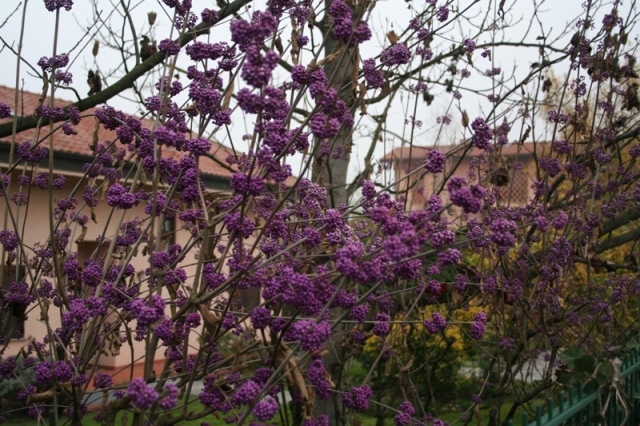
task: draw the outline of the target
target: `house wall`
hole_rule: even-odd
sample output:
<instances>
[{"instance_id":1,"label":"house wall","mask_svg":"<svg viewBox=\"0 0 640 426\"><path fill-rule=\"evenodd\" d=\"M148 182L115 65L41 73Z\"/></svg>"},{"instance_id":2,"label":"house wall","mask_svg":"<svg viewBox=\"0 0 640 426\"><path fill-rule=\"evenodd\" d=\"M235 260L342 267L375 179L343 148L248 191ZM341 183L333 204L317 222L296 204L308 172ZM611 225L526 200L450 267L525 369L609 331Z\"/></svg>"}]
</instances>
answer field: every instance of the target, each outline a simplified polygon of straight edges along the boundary
<instances>
[{"instance_id":1,"label":"house wall","mask_svg":"<svg viewBox=\"0 0 640 426\"><path fill-rule=\"evenodd\" d=\"M70 250L79 252L79 259L87 259L98 245L94 243L107 228L107 237L114 234L122 217L123 222L130 221L136 218L144 218L148 216L144 212L144 203L126 211L111 209L104 201L94 211L96 222L89 221L84 239L85 243L76 244L75 241L82 232L81 227L73 223ZM17 213L16 219L21 229L24 225L24 243L29 247L33 247L36 243L45 241L50 233L49 192L32 187L28 206L11 210ZM112 374L116 383L126 383L133 377L141 376L143 372L143 358L145 354L145 341L139 342L131 337L130 341L123 341L118 355L103 354L98 361L99 369ZM40 341L47 333L47 326L41 317L43 312L38 305L33 304L27 314L24 337L10 342L4 356L16 355L28 342L31 337ZM67 175L67 180L63 190L54 191L54 207L57 200L68 197L80 179L74 175ZM140 247L139 254L133 257L131 263L135 268L137 277L146 277L144 272L148 265L148 257L141 255L144 244ZM194 254L188 254L182 263L190 280L196 272ZM48 311L48 323L54 330L62 325L58 308L53 308ZM154 368L157 373L162 371L165 361L165 349L161 347L156 351ZM190 241L190 233L185 230L177 230L174 241L184 246ZM75 196L80 200L77 211L91 217L91 212L87 208L80 210L82 201L81 192ZM11 180L14 184L12 192L16 191L17 171ZM121 326L121 332L124 337L125 328ZM191 333L191 341L198 337ZM4 209L0 209L0 214L4 215ZM134 320L130 326L136 325ZM26 253L31 257L33 253ZM170 314L169 307L166 314Z\"/></svg>"},{"instance_id":2,"label":"house wall","mask_svg":"<svg viewBox=\"0 0 640 426\"><path fill-rule=\"evenodd\" d=\"M394 164L397 196L405 196L407 210L419 210L425 208L428 198L439 190L444 176L449 174L455 168L454 176L461 176L469 179L469 173L472 157L464 158L452 157L447 159L445 167L445 173L433 174L422 171L410 173L421 166L422 162L417 160L397 160ZM512 167L508 168L509 182L506 186L500 187L500 205L508 205L512 207L517 207L526 203L533 195L531 186L535 179L536 166L532 156L528 154L521 154L517 156L506 156L509 163L520 162L524 166L522 170L516 170ZM449 199L446 184L440 193L442 200L447 204ZM451 209L451 213L456 214L455 209Z\"/></svg>"}]
</instances>

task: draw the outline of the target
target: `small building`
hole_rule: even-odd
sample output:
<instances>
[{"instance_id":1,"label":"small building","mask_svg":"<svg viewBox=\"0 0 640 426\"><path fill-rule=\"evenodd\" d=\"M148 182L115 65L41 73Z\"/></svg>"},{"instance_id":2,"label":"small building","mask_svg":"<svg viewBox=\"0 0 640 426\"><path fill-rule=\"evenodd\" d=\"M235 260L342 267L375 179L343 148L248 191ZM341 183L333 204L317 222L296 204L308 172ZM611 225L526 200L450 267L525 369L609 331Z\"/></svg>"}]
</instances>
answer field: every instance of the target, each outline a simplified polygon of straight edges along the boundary
<instances>
[{"instance_id":1,"label":"small building","mask_svg":"<svg viewBox=\"0 0 640 426\"><path fill-rule=\"evenodd\" d=\"M76 135L65 135L60 129L53 134L54 176L63 175L66 179L63 189L54 191L54 207L57 200L68 197L76 186L86 179L84 167L95 159L90 145L96 142L113 141L116 136L114 131L105 130L103 126L97 126L97 121L93 116L94 108L80 114L84 117L75 127ZM50 214L49 191L31 187L27 191L28 204L20 207L12 203L13 215L23 236L23 240L27 247L33 247L38 243L44 243L50 234ZM130 377L141 376L144 357L144 342L124 339L114 339L106 353L99 359L98 368L112 375L115 383L127 382ZM94 219L88 222L84 231L79 227L73 230L69 250L78 252L79 265L83 265L83 261L92 257L98 248L97 240L106 229L106 235L113 235L115 231L115 220L108 221L112 209L103 202L95 209L86 209L81 213L89 215ZM210 191L230 192L229 179L234 172L226 163L227 158L234 151L214 141L208 156L201 157L199 161L202 180ZM26 319L19 326L22 336L9 342L3 356L16 355L28 342L30 337L41 339L48 333L42 317L48 315L48 321L53 329L61 326L60 315L56 315L53 308L48 314L32 303L26 314ZM19 106L14 113L23 116L32 115L40 102L40 94L21 91L19 95ZM18 175L30 176L49 169L47 158L38 165L30 164L20 164L11 171L13 184L11 192L16 192ZM25 142L38 143L49 149L49 126L40 129L39 140L35 140L37 133L36 129L26 130L16 135L16 145ZM10 165L11 137L0 140L0 174L6 174ZM185 245L189 240L192 234L179 228L176 223L165 223L165 230L172 233L172 241ZM145 269L149 267L148 259L140 255L133 257L131 264L135 267L137 277L144 277ZM14 107L15 89L0 85L0 101ZM141 204L127 212L127 220L149 216L144 213L145 205ZM165 361L164 351L160 349L156 352L155 371L162 371ZM2 278L2 290L6 291L11 282L15 281L15 272L4 274ZM178 158L184 154L180 152L166 150L163 155ZM0 220L4 220L6 206L5 200L1 199ZM65 107L73 102L56 99L55 105ZM143 119L143 127L152 128L153 120ZM193 267L186 267L189 276L194 275ZM8 229L14 230L14 226L9 221ZM9 119L0 120L0 124L13 120ZM193 263L191 256L185 263ZM69 93L59 90L58 95ZM0 259L2 266L7 259ZM13 162L17 158L14 151ZM81 191L76 197L81 198Z\"/></svg>"},{"instance_id":2,"label":"small building","mask_svg":"<svg viewBox=\"0 0 640 426\"><path fill-rule=\"evenodd\" d=\"M448 200L445 177L462 176L469 181L481 182L486 185L493 184L499 191L498 202L502 204L517 207L527 203L534 196L531 186L536 180L536 159L549 149L549 143L526 142L521 144L513 143L501 147L499 151L491 153L465 144L433 147L411 146L398 147L383 157L381 161L391 166L395 193L406 198L408 210L419 210L424 208L429 197L433 194L440 193L444 200ZM443 173L432 174L421 168L430 150L435 150L447 156Z\"/></svg>"}]
</instances>

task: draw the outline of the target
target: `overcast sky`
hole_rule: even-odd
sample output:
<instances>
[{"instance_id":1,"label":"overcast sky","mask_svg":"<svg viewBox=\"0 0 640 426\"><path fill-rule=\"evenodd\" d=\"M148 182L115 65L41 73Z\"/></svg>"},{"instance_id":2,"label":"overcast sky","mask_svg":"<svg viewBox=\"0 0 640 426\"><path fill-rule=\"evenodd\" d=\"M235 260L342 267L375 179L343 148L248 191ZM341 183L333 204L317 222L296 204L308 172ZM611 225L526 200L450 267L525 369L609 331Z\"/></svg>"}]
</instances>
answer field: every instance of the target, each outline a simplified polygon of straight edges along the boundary
<instances>
[{"instance_id":1,"label":"overcast sky","mask_svg":"<svg viewBox=\"0 0 640 426\"><path fill-rule=\"evenodd\" d=\"M118 36L123 33L127 49L133 49L131 31L119 11L115 11L110 3L120 3L115 0L97 0L97 7L89 0L76 0L72 12L61 11L57 52L69 52L72 60L68 70L75 76L73 86L81 96L86 96L88 89L86 78L88 69L100 68L105 76L105 84L111 84L123 73L120 54L115 49L104 46L110 31ZM535 38L544 32L548 40L555 39L582 10L583 0L549 0L540 6L539 21L532 19L534 5L542 2L531 0L507 0L505 4L508 11L503 22L513 23L516 27L496 32L497 39L519 41L526 32L528 41L535 43ZM441 130L449 141L460 140L463 136L457 103L452 103L451 95L440 89L434 89L437 95L434 104L428 108L421 103L416 118L424 123L416 132L415 144L430 145ZM410 7L420 11L426 0L378 0L372 14L371 25L374 29L374 38L361 46L361 58L373 57L379 54L381 46L389 46L384 34L392 29L401 34L415 13ZM35 67L40 56L51 56L54 42L55 14L47 11L42 0L29 0L26 13L23 58ZM171 30L166 7L157 0L131 1L131 15L138 35L147 34L158 40L168 37ZM531 63L539 61L539 54L536 48L501 48L494 52L494 61L503 71L501 78L522 78L530 69ZM17 49L24 3L17 0L1 0L0 17L0 38L13 49ZM405 112L408 98L399 96L389 118L389 132L376 152L381 157L385 150L399 145L399 138L393 134L408 136L408 127L403 124L409 113ZM11 87L16 86L16 57L6 45L0 52L0 84ZM463 23L451 25L435 39L433 46L459 44L463 37L474 34L473 26ZM463 92L462 104L472 118L490 110L492 105L484 96L477 96ZM28 91L39 92L43 84L23 62L18 85ZM496 5L491 0L481 0L468 9L465 15L477 20L488 10L493 11ZM362 124L357 133L363 140L356 144L355 159L362 159L368 147L366 136L371 128L371 121ZM236 120L231 131L235 144L240 144L241 136L252 128L252 124ZM139 105L124 98L112 99L109 104L133 114L139 111ZM491 88L491 80L474 72L466 83L474 87ZM228 21L216 27L210 36L210 40L228 40ZM442 129L436 119L448 110L454 122L450 127ZM214 1L194 0L193 10L198 16L203 7L213 7ZM491 68L491 63L475 52L474 62L481 70ZM157 23L151 31L147 22L147 14L150 10L158 13ZM97 59L92 56L91 51L96 38L102 41ZM72 100L76 97L71 91L57 91L58 96ZM623 17L636 2L626 0L622 5ZM568 65L564 63L553 71L558 75L566 74ZM479 44L492 41L488 34L476 40ZM96 11L101 15L105 24L95 24ZM353 162L351 173L355 173L361 166L357 160ZM257 2L250 10L263 9L265 2ZM472 1L460 1L458 8L466 8ZM227 144L227 136L221 133L215 137ZM302 64L311 57L303 54ZM282 37L285 42L290 38L286 32ZM281 74L278 79L283 82L287 75ZM559 44L561 48L567 45L568 39ZM375 113L377 108L370 108L369 113ZM187 61L182 60L179 65L186 66ZM148 86L156 81L149 79ZM630 39L638 35L636 30ZM242 12L246 18L249 12Z\"/></svg>"}]
</instances>

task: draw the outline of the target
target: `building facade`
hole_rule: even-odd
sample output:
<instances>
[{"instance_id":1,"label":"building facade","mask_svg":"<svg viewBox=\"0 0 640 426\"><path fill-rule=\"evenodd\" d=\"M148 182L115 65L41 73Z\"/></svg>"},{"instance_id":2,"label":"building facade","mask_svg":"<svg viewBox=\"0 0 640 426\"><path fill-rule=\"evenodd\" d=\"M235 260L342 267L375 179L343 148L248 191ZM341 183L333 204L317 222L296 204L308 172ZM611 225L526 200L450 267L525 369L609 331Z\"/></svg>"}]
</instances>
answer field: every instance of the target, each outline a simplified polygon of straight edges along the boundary
<instances>
[{"instance_id":1,"label":"building facade","mask_svg":"<svg viewBox=\"0 0 640 426\"><path fill-rule=\"evenodd\" d=\"M82 187L87 181L86 168L95 159L91 145L97 143L109 143L115 140L116 133L97 125L92 109L82 113L83 118L75 127L75 134L66 135L60 129L53 134L54 176L63 175L66 179L64 187L54 192L53 206L60 199L68 198L76 187ZM17 227L21 232L25 246L33 248L46 241L51 232L51 207L48 191L31 186L28 191L28 204L20 207L12 205L13 217L7 228L13 230ZM142 375L145 343L122 335L113 337L98 362L98 369L109 373L116 383L123 383ZM69 251L78 252L78 265L84 265L84 261L91 258L99 259L105 251L97 246L101 235L116 235L116 221L109 219L113 209L101 202L95 209L81 211L93 218L86 224L86 228L76 227L71 235ZM31 304L23 321L17 328L23 335L6 343L4 357L15 355L33 338L40 340L47 335L47 322L53 330L61 326L60 309L50 309L46 312L35 304ZM226 195L230 193L229 179L234 172L226 163L227 157L232 154L232 150L214 141L208 156L202 156L199 161L201 178L208 190ZM11 163L15 163L16 155L15 146L27 142L48 148L50 144L48 125L39 131L32 129L16 134L13 153L11 137L0 141L0 174L6 174ZM48 158L38 164L20 164L11 171L14 192L20 175L33 177L39 172L49 170ZM21 91L19 97L20 101L14 113L20 116L32 115L40 102L40 95ZM180 229L176 223L165 223L165 231L171 234L172 242L185 245L191 238L190 232ZM2 292L6 292L11 282L15 281L16 268L7 267L3 257ZM132 259L136 276L143 277L149 265L148 258L139 254ZM15 89L0 85L0 102L14 105ZM129 221L147 216L143 204L128 211L125 220ZM165 361L164 350L156 351L155 371L161 371ZM6 204L12 196L11 191L6 199L1 199L0 217L5 218ZM162 155L179 159L182 153L167 150ZM73 102L56 99L56 105L65 107ZM143 127L152 129L154 121L144 119ZM191 278L195 272L193 267L184 266ZM125 174L135 159L131 159L124 167ZM183 262L193 264L194 260L190 257ZM76 198L81 198L82 192L74 194ZM13 119L0 120L0 125Z\"/></svg>"},{"instance_id":2,"label":"building facade","mask_svg":"<svg viewBox=\"0 0 640 426\"><path fill-rule=\"evenodd\" d=\"M497 151L491 153L471 147L467 144L432 147L405 146L394 149L381 160L391 166L396 196L405 197L408 210L419 210L425 208L428 198L433 194L439 194L444 201L448 200L446 182L450 176L461 176L472 182L482 182L484 187L496 187L496 197L498 204L516 207L526 204L533 195L532 185L536 180L536 160L549 150L549 143L526 142L521 144L514 143L503 146ZM422 166L430 150L435 150L445 155L446 160L443 172L435 174L427 172Z\"/></svg>"}]
</instances>

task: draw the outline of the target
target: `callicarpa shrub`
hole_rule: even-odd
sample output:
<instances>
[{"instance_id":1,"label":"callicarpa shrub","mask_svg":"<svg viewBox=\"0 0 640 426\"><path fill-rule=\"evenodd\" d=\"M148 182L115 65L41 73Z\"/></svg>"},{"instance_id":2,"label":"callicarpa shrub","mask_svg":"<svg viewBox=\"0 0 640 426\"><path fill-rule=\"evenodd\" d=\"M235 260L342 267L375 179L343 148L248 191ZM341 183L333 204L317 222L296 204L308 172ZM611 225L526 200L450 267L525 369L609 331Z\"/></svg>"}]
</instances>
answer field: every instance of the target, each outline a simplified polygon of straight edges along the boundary
<instances>
[{"instance_id":1,"label":"callicarpa shrub","mask_svg":"<svg viewBox=\"0 0 640 426\"><path fill-rule=\"evenodd\" d=\"M396 1L403 25L380 36L386 6L367 0L291 0L219 2L216 9L187 0L162 0L144 23L130 3L108 4L116 14L96 14L86 35L96 40L87 98L77 71L86 43L71 47L58 42L71 11L84 7L70 0L45 0L28 6L46 9L55 25L52 50L39 42L37 58L6 48L0 55L16 54L16 88L23 77L45 84L34 105L27 105L21 88L0 103L1 201L0 385L2 421L28 416L44 424L85 424L90 417L102 424L170 425L199 420L205 425L219 418L230 424L344 425L371 413L400 425L442 425L442 405L456 402L460 424L468 424L480 402L492 406L488 425L509 421L535 398L592 375L608 385L615 376L610 361L636 345L639 284L637 247L640 192L636 14L635 5L586 0L559 33L546 25L542 2L527 2L541 29L521 31L518 18L523 2ZM467 396L435 393L449 352L461 346L486 375ZM506 70L514 48L531 54L530 68ZM121 93L136 100L137 114L124 113L111 100ZM69 146L82 146L80 165L69 173ZM545 357L545 372L532 380L528 365ZM118 49L119 66L99 56L100 49ZM32 29L26 5L13 13L24 17L21 34ZM354 360L368 366L364 375L352 374ZM59 100L75 92L77 103ZM456 371L441 388L454 386Z\"/></svg>"}]
</instances>

